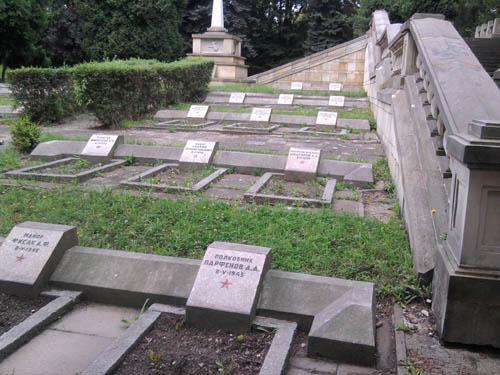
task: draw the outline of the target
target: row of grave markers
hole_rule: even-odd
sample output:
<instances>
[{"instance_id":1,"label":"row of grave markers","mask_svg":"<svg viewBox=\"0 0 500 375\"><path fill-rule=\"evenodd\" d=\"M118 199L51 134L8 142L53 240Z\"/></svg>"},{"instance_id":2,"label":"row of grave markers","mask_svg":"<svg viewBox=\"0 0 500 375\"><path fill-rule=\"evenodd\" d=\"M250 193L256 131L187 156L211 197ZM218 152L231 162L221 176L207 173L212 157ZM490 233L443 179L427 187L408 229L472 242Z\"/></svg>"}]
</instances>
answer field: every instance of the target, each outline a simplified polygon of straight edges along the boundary
<instances>
[{"instance_id":1,"label":"row of grave markers","mask_svg":"<svg viewBox=\"0 0 500 375\"><path fill-rule=\"evenodd\" d=\"M243 104L246 97L246 93L238 92L234 92L230 94L229 103L232 104ZM345 107L345 96L329 96L329 106L340 107ZM278 100L278 105L293 105L293 103L295 96L294 94L280 94ZM200 108L196 108L196 112L201 111L201 107L206 107L208 106L195 106ZM189 113L187 117L195 117L193 116L189 116ZM193 115L196 113L193 110Z\"/></svg>"},{"instance_id":2,"label":"row of grave markers","mask_svg":"<svg viewBox=\"0 0 500 375\"><path fill-rule=\"evenodd\" d=\"M250 122L269 123L271 116L272 112L272 108L253 108L250 118ZM318 125L337 126L337 112L319 111L316 120L316 124ZM192 105L188 113L188 118L200 120L205 120L208 113L209 107L208 105L204 106L198 105ZM335 98L342 98L338 101L339 105L337 106L343 106L344 97L330 97L330 99Z\"/></svg>"},{"instance_id":3,"label":"row of grave markers","mask_svg":"<svg viewBox=\"0 0 500 375\"><path fill-rule=\"evenodd\" d=\"M329 91L333 91L338 92L342 91L343 87L344 86L340 83L330 83L329 86ZM296 90L300 91L303 90L303 82L292 82L290 88L292 90Z\"/></svg>"}]
</instances>

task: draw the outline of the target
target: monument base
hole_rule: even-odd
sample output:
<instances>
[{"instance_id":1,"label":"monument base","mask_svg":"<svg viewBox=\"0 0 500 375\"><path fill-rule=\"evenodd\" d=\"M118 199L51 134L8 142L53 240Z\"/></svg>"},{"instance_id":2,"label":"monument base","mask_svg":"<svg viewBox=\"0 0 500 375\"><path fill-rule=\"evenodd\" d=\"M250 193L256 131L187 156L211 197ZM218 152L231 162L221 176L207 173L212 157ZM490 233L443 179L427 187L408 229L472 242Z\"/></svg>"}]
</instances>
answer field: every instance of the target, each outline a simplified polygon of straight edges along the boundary
<instances>
[{"instance_id":1,"label":"monument base","mask_svg":"<svg viewBox=\"0 0 500 375\"><path fill-rule=\"evenodd\" d=\"M460 269L451 261L443 248L439 248L436 254L433 284L433 303L432 307L436 318L438 332L442 340L448 342L479 345L487 345L500 348L500 276L492 274L491 276L474 269L467 271Z\"/></svg>"},{"instance_id":2,"label":"monument base","mask_svg":"<svg viewBox=\"0 0 500 375\"><path fill-rule=\"evenodd\" d=\"M245 58L241 56L241 39L226 32L227 30L220 28L211 28L205 34L193 34L193 53L187 55L191 57L201 57L215 61L213 80L245 80L248 76L248 67L245 63Z\"/></svg>"}]
</instances>

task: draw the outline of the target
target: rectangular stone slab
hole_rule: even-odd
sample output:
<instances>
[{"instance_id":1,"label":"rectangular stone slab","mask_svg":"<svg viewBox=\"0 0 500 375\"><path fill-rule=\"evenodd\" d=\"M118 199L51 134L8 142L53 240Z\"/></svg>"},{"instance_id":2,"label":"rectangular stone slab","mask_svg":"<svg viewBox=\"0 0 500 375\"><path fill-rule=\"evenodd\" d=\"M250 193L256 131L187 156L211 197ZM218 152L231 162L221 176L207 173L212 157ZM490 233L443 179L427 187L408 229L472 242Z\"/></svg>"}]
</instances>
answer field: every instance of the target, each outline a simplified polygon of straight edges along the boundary
<instances>
[{"instance_id":1,"label":"rectangular stone slab","mask_svg":"<svg viewBox=\"0 0 500 375\"><path fill-rule=\"evenodd\" d=\"M345 103L345 97L343 96L330 96L329 99L329 106L342 107L344 107Z\"/></svg>"},{"instance_id":2,"label":"rectangular stone slab","mask_svg":"<svg viewBox=\"0 0 500 375\"><path fill-rule=\"evenodd\" d=\"M124 143L123 135L93 134L89 140L82 151L81 155L86 157L94 161L106 161L113 157L114 152L119 145Z\"/></svg>"},{"instance_id":3,"label":"rectangular stone slab","mask_svg":"<svg viewBox=\"0 0 500 375\"><path fill-rule=\"evenodd\" d=\"M253 108L250 119L250 121L255 122L269 123L272 111L272 109L271 108Z\"/></svg>"},{"instance_id":4,"label":"rectangular stone slab","mask_svg":"<svg viewBox=\"0 0 500 375\"><path fill-rule=\"evenodd\" d=\"M292 82L291 85L291 90L299 90L299 91L303 89L303 83L301 82Z\"/></svg>"},{"instance_id":5,"label":"rectangular stone slab","mask_svg":"<svg viewBox=\"0 0 500 375\"><path fill-rule=\"evenodd\" d=\"M188 140L179 160L179 165L182 170L191 169L202 168L207 165L211 164L212 161L218 146L218 142L214 142L193 140Z\"/></svg>"},{"instance_id":6,"label":"rectangular stone slab","mask_svg":"<svg viewBox=\"0 0 500 375\"><path fill-rule=\"evenodd\" d=\"M317 116L316 123L316 125L324 125L331 126L335 127L337 124L337 112L330 112L320 111Z\"/></svg>"},{"instance_id":7,"label":"rectangular stone slab","mask_svg":"<svg viewBox=\"0 0 500 375\"><path fill-rule=\"evenodd\" d=\"M66 250L78 244L76 228L72 226L57 225L31 222L25 222L14 227L0 248L0 291L9 294L32 296L37 296L47 282Z\"/></svg>"},{"instance_id":8,"label":"rectangular stone slab","mask_svg":"<svg viewBox=\"0 0 500 375\"><path fill-rule=\"evenodd\" d=\"M255 316L256 308L262 285L263 280L270 266L271 258L271 252L270 248L220 242L214 242L207 249L186 305L186 323L199 327L221 329L236 332L234 333L248 331Z\"/></svg>"},{"instance_id":9,"label":"rectangular stone slab","mask_svg":"<svg viewBox=\"0 0 500 375\"><path fill-rule=\"evenodd\" d=\"M246 93L237 92L233 92L230 96L229 103L234 104L240 104L244 103L245 97L246 97Z\"/></svg>"},{"instance_id":10,"label":"rectangular stone slab","mask_svg":"<svg viewBox=\"0 0 500 375\"><path fill-rule=\"evenodd\" d=\"M286 181L305 182L316 178L321 154L321 150L317 149L306 149L290 148L289 154L285 168L285 173L284 177Z\"/></svg>"},{"instance_id":11,"label":"rectangular stone slab","mask_svg":"<svg viewBox=\"0 0 500 375\"><path fill-rule=\"evenodd\" d=\"M189 110L187 117L189 118L196 119L200 119L204 120L206 118L209 108L209 106L201 105L192 105Z\"/></svg>"},{"instance_id":12,"label":"rectangular stone slab","mask_svg":"<svg viewBox=\"0 0 500 375\"><path fill-rule=\"evenodd\" d=\"M280 94L278 100L278 104L281 105L291 105L293 104L294 96L293 94Z\"/></svg>"},{"instance_id":13,"label":"rectangular stone slab","mask_svg":"<svg viewBox=\"0 0 500 375\"><path fill-rule=\"evenodd\" d=\"M342 91L342 84L340 83L330 83L329 86L329 91L338 91L336 92Z\"/></svg>"}]
</instances>

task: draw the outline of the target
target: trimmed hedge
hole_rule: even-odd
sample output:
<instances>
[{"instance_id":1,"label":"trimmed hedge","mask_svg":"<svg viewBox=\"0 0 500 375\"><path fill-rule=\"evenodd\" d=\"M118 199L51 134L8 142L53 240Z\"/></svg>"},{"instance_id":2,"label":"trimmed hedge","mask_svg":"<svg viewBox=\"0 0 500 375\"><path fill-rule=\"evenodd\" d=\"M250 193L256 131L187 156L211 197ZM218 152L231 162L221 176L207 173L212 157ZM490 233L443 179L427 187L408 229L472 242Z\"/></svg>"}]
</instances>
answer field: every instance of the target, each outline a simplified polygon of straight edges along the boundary
<instances>
[{"instance_id":1,"label":"trimmed hedge","mask_svg":"<svg viewBox=\"0 0 500 375\"><path fill-rule=\"evenodd\" d=\"M111 127L119 126L122 120L136 120L155 113L163 105L173 104L183 100L196 101L204 98L210 80L214 62L201 59L189 59L168 64L153 60L129 59L131 60L117 60L99 63L90 63L78 65L73 68L76 94L79 104L83 105L96 115L103 125Z\"/></svg>"},{"instance_id":2,"label":"trimmed hedge","mask_svg":"<svg viewBox=\"0 0 500 375\"><path fill-rule=\"evenodd\" d=\"M92 112L103 125L109 127L119 126L122 120L137 120L153 114L161 107L184 101L195 102L205 98L215 62L203 59L188 58L184 60L171 63L162 63L156 60L143 60L137 59L108 61L99 63L93 62L78 65L72 68L50 69L22 69L11 72L11 86L15 97L25 108L25 113L33 119L42 122L55 122L76 112L79 106Z\"/></svg>"},{"instance_id":3,"label":"trimmed hedge","mask_svg":"<svg viewBox=\"0 0 500 375\"><path fill-rule=\"evenodd\" d=\"M68 68L51 69L33 68L23 68L10 71L8 79L12 93L18 104L23 106L23 115L28 117L35 122L44 123L52 123L59 122L63 119L74 114L77 110L77 106L73 92L72 70Z\"/></svg>"}]
</instances>

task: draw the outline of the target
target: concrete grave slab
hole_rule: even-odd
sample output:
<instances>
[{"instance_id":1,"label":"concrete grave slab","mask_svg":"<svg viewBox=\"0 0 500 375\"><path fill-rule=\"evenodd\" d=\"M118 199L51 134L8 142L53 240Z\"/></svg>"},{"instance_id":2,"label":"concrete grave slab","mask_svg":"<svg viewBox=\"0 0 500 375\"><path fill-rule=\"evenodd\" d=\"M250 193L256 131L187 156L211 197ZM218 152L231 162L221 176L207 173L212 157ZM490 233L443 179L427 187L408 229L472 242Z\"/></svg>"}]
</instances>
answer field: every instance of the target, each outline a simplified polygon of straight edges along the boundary
<instances>
[{"instance_id":1,"label":"concrete grave slab","mask_svg":"<svg viewBox=\"0 0 500 375\"><path fill-rule=\"evenodd\" d=\"M187 118L198 122L204 122L207 116L209 110L209 106L205 105L192 105L189 110L187 116Z\"/></svg>"},{"instance_id":2,"label":"concrete grave slab","mask_svg":"<svg viewBox=\"0 0 500 375\"><path fill-rule=\"evenodd\" d=\"M303 83L301 82L292 82L290 88L292 90L296 90L300 91L303 90Z\"/></svg>"},{"instance_id":3,"label":"concrete grave slab","mask_svg":"<svg viewBox=\"0 0 500 375\"><path fill-rule=\"evenodd\" d=\"M231 124L223 126L224 133L231 134L239 133L242 134L268 134L281 127L279 125L274 125L267 123L257 123L261 126L252 126L252 124L245 123L241 123L236 123Z\"/></svg>"},{"instance_id":4,"label":"concrete grave slab","mask_svg":"<svg viewBox=\"0 0 500 375\"><path fill-rule=\"evenodd\" d=\"M124 139L123 135L121 135L93 134L82 151L81 155L86 158L93 161L100 162L105 162L110 160L113 156L116 149L120 144L124 144Z\"/></svg>"},{"instance_id":5,"label":"concrete grave slab","mask_svg":"<svg viewBox=\"0 0 500 375\"><path fill-rule=\"evenodd\" d=\"M249 330L255 315L257 303L263 280L270 266L271 258L271 252L270 248L220 242L214 242L207 249L186 305L186 322L197 327L231 330L240 332Z\"/></svg>"},{"instance_id":6,"label":"concrete grave slab","mask_svg":"<svg viewBox=\"0 0 500 375\"><path fill-rule=\"evenodd\" d=\"M272 109L270 108L253 108L250 118L250 121L253 122L268 123L270 120Z\"/></svg>"},{"instance_id":7,"label":"concrete grave slab","mask_svg":"<svg viewBox=\"0 0 500 375\"><path fill-rule=\"evenodd\" d=\"M338 115L337 112L333 112L319 111L316 120L316 127L320 130L329 130L336 129L337 123L337 119Z\"/></svg>"},{"instance_id":8,"label":"concrete grave slab","mask_svg":"<svg viewBox=\"0 0 500 375\"><path fill-rule=\"evenodd\" d=\"M292 105L294 100L294 95L292 94L280 94L278 100L278 104L281 105Z\"/></svg>"},{"instance_id":9,"label":"concrete grave slab","mask_svg":"<svg viewBox=\"0 0 500 375\"><path fill-rule=\"evenodd\" d=\"M0 257L2 261L0 265L0 289L3 293L32 296L37 296L48 280L66 250L78 244L76 228L72 226L57 225L32 222L25 222L14 227L0 247Z\"/></svg>"},{"instance_id":10,"label":"concrete grave slab","mask_svg":"<svg viewBox=\"0 0 500 375\"><path fill-rule=\"evenodd\" d=\"M230 94L229 103L234 104L243 104L245 100L246 94L246 93L239 92L235 92Z\"/></svg>"},{"instance_id":11,"label":"concrete grave slab","mask_svg":"<svg viewBox=\"0 0 500 375\"><path fill-rule=\"evenodd\" d=\"M343 108L345 105L345 97L343 96L330 96L329 99L329 106L339 107Z\"/></svg>"},{"instance_id":12,"label":"concrete grave slab","mask_svg":"<svg viewBox=\"0 0 500 375\"><path fill-rule=\"evenodd\" d=\"M308 149L290 148L285 170L284 177L286 181L304 182L312 180L316 178L321 156L321 149Z\"/></svg>"},{"instance_id":13,"label":"concrete grave slab","mask_svg":"<svg viewBox=\"0 0 500 375\"><path fill-rule=\"evenodd\" d=\"M183 170L196 169L203 168L211 164L216 151L218 147L218 142L203 141L193 140L188 140L188 141L179 160L179 167Z\"/></svg>"},{"instance_id":14,"label":"concrete grave slab","mask_svg":"<svg viewBox=\"0 0 500 375\"><path fill-rule=\"evenodd\" d=\"M344 86L340 83L330 83L329 86L329 91L339 92L342 91L343 87Z\"/></svg>"}]
</instances>

